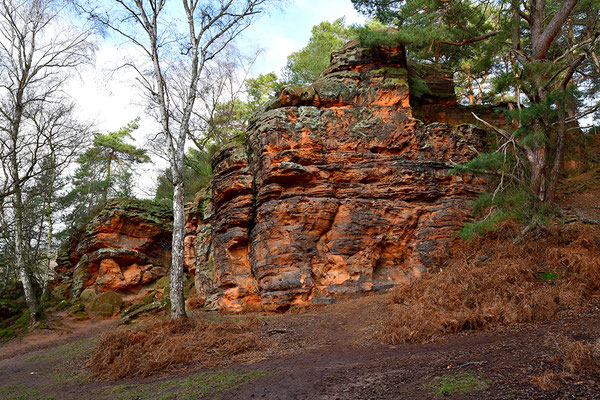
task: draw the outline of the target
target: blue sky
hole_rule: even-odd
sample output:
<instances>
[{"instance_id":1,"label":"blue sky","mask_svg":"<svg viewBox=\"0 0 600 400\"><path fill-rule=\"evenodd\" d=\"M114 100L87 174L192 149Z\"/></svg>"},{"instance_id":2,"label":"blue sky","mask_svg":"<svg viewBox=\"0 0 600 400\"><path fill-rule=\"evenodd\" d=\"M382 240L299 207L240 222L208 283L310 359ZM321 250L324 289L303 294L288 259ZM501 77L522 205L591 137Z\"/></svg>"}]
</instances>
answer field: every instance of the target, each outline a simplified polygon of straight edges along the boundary
<instances>
[{"instance_id":1,"label":"blue sky","mask_svg":"<svg viewBox=\"0 0 600 400\"><path fill-rule=\"evenodd\" d=\"M264 55L257 60L253 73L264 73L272 71L279 73L286 62L286 57L292 52L300 49L306 45L311 35L311 28L323 21L333 21L344 16L347 24L362 23L366 19L355 11L350 0L296 0L287 2L287 5L278 10L273 10L258 19L255 24L246 31L245 38L251 43L257 43L264 51Z\"/></svg>"},{"instance_id":2,"label":"blue sky","mask_svg":"<svg viewBox=\"0 0 600 400\"><path fill-rule=\"evenodd\" d=\"M78 78L71 80L68 92L75 98L81 118L93 121L96 131L103 132L115 131L137 117L141 117L140 129L133 134L138 145L143 144L146 136L154 134L157 128L153 121L145 115L144 102L135 86L135 76L122 69L111 75L107 74L107 70L115 67L123 49L118 47L118 40L107 40L99 42L95 65L81 72ZM361 23L366 20L355 11L350 0L288 0L278 9L273 9L258 18L251 27L246 30L238 46L250 53L261 48L263 52L256 61L249 75L253 76L273 71L279 75L287 60L289 54L302 48L308 43L312 27L323 21L333 21L344 16L347 24ZM137 194L144 197L151 196L153 192L152 185L146 182L149 177L156 176L157 170L166 166L161 161L153 165L147 164L139 169L140 183Z\"/></svg>"}]
</instances>

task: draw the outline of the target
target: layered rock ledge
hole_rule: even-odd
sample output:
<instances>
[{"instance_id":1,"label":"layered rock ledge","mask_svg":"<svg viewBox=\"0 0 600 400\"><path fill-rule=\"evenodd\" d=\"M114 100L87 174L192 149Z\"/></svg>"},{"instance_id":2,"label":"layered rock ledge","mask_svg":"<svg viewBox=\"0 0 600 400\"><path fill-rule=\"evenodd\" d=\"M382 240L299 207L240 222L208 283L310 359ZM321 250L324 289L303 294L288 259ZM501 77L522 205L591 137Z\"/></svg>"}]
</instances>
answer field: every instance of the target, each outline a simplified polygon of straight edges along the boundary
<instances>
[{"instance_id":1,"label":"layered rock ledge","mask_svg":"<svg viewBox=\"0 0 600 400\"><path fill-rule=\"evenodd\" d=\"M112 291L128 295L136 295L143 288L151 284L168 273L171 261L172 214L168 207L159 206L147 201L120 199L113 199L108 201L101 211L66 243L60 249L56 267L57 281L63 285L62 292L73 300L78 298L84 289L91 289L97 293Z\"/></svg>"},{"instance_id":2,"label":"layered rock ledge","mask_svg":"<svg viewBox=\"0 0 600 400\"><path fill-rule=\"evenodd\" d=\"M415 279L433 265L436 252L444 250L453 235L470 216L469 202L482 188L482 181L472 176L448 173L452 164L466 162L484 148L484 132L472 125L427 124L413 117L407 62L403 48L363 48L355 41L332 54L332 64L314 84L308 87L286 87L279 98L271 102L251 122L247 132L247 149L227 148L214 159L211 208L198 210L199 226L211 231L194 246L203 248L203 256L195 259L196 271L204 271L196 282L198 291L221 309L229 311L256 309L283 311L294 305L331 302L340 297L388 288L405 280ZM454 101L453 119L461 107ZM470 112L464 111L465 121L470 122Z\"/></svg>"},{"instance_id":3,"label":"layered rock ledge","mask_svg":"<svg viewBox=\"0 0 600 400\"><path fill-rule=\"evenodd\" d=\"M213 160L214 176L209 190L201 192L187 210L184 266L195 278L196 291L205 301L205 308L234 312L250 310L284 311L294 305L327 304L341 298L384 289L415 278L435 266L436 256L445 250L456 231L470 218L469 201L482 190L485 182L471 175L450 173L453 164L466 162L484 149L485 132L474 125L473 108L461 107L456 100L451 73L438 67L407 64L404 48L364 48L352 41L332 54L330 67L309 87L289 86L250 121L246 134L246 147L225 147ZM57 272L74 300L86 287L97 293L112 291L140 297L141 290L167 273L170 263L171 211L144 201L113 200L62 249ZM503 118L490 107L478 107L476 111L494 123L503 124ZM411 85L417 80L429 90L417 96Z\"/></svg>"}]
</instances>

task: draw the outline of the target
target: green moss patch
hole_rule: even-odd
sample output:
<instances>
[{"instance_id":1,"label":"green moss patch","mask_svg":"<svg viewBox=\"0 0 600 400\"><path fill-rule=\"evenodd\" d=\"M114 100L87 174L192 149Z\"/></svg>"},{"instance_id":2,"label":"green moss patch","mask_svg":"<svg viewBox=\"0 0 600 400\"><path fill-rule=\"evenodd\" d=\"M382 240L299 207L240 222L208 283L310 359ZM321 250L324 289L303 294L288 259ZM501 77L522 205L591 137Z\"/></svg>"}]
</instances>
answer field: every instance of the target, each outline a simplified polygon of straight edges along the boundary
<instances>
[{"instance_id":1,"label":"green moss patch","mask_svg":"<svg viewBox=\"0 0 600 400\"><path fill-rule=\"evenodd\" d=\"M160 382L138 385L120 385L109 388L105 390L106 396L126 400L141 399L180 400L190 400L197 399L203 396L212 395L228 390L234 389L257 379L270 375L269 373L263 370L257 370L244 372L224 371L208 372L188 377L169 380Z\"/></svg>"},{"instance_id":2,"label":"green moss patch","mask_svg":"<svg viewBox=\"0 0 600 400\"><path fill-rule=\"evenodd\" d=\"M103 221L110 220L116 215L120 215L129 218L135 218L149 222L168 231L172 230L172 209L168 206L151 200L143 199L112 199L107 201L105 206L100 212L87 226L92 227Z\"/></svg>"},{"instance_id":3,"label":"green moss patch","mask_svg":"<svg viewBox=\"0 0 600 400\"><path fill-rule=\"evenodd\" d=\"M70 289L72 282L73 281L66 281L55 287L52 291L52 296L57 299L61 300L66 299L69 297Z\"/></svg>"},{"instance_id":4,"label":"green moss patch","mask_svg":"<svg viewBox=\"0 0 600 400\"><path fill-rule=\"evenodd\" d=\"M67 310L68 314L74 315L80 313L85 312L85 306L80 302L78 302L74 304Z\"/></svg>"},{"instance_id":5,"label":"green moss patch","mask_svg":"<svg viewBox=\"0 0 600 400\"><path fill-rule=\"evenodd\" d=\"M60 311L60 310L64 310L70 307L71 307L72 304L67 300L62 300L56 305L55 310Z\"/></svg>"},{"instance_id":6,"label":"green moss patch","mask_svg":"<svg viewBox=\"0 0 600 400\"><path fill-rule=\"evenodd\" d=\"M115 314L120 311L121 305L123 304L122 295L112 291L108 291L98 294L92 301L89 306L89 310L98 314L106 317L111 316Z\"/></svg>"},{"instance_id":7,"label":"green moss patch","mask_svg":"<svg viewBox=\"0 0 600 400\"><path fill-rule=\"evenodd\" d=\"M27 309L21 314L13 317L1 323L0 324L0 342L6 342L13 339L20 334L25 332L29 325L30 321L30 311Z\"/></svg>"},{"instance_id":8,"label":"green moss patch","mask_svg":"<svg viewBox=\"0 0 600 400\"><path fill-rule=\"evenodd\" d=\"M86 304L91 303L96 296L96 293L94 289L88 288L84 290L83 290L80 296L81 303L82 302Z\"/></svg>"},{"instance_id":9,"label":"green moss patch","mask_svg":"<svg viewBox=\"0 0 600 400\"><path fill-rule=\"evenodd\" d=\"M489 385L490 381L488 380L481 379L475 375L468 373L458 373L460 374L451 375L445 374L435 378L429 383L423 386L423 388L433 393L437 396L446 396L456 394L463 394L486 389Z\"/></svg>"}]
</instances>

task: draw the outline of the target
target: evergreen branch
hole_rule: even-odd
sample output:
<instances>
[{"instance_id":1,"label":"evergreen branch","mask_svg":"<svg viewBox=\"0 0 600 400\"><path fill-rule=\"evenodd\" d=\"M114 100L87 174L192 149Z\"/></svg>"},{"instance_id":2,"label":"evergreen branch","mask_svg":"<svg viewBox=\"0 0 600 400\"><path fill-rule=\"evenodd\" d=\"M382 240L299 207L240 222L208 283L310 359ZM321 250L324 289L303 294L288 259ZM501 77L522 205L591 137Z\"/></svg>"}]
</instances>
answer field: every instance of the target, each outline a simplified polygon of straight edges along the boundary
<instances>
[{"instance_id":1,"label":"evergreen branch","mask_svg":"<svg viewBox=\"0 0 600 400\"><path fill-rule=\"evenodd\" d=\"M575 122L581 118L582 118L588 115L592 114L597 111L600 110L600 103L597 104L578 114L565 120L565 123L569 124L570 123ZM558 122L555 122L551 125L555 125L559 123Z\"/></svg>"},{"instance_id":2,"label":"evergreen branch","mask_svg":"<svg viewBox=\"0 0 600 400\"><path fill-rule=\"evenodd\" d=\"M512 49L511 51L514 55L515 53L516 58L523 63L527 63L529 61L528 57L523 54L523 53L516 49Z\"/></svg>"},{"instance_id":3,"label":"evergreen branch","mask_svg":"<svg viewBox=\"0 0 600 400\"><path fill-rule=\"evenodd\" d=\"M555 58L554 63L557 63L564 58L573 52L580 47L581 47L589 43L593 42L593 39L589 39L585 41L584 41L573 46L563 54L556 59Z\"/></svg>"},{"instance_id":4,"label":"evergreen branch","mask_svg":"<svg viewBox=\"0 0 600 400\"><path fill-rule=\"evenodd\" d=\"M531 17L521 10L519 9L517 12L519 16L530 24L531 24Z\"/></svg>"},{"instance_id":5,"label":"evergreen branch","mask_svg":"<svg viewBox=\"0 0 600 400\"><path fill-rule=\"evenodd\" d=\"M501 135L506 139L510 141L512 137L509 133L493 125L477 116L474 112L470 113L474 116L474 118Z\"/></svg>"},{"instance_id":6,"label":"evergreen branch","mask_svg":"<svg viewBox=\"0 0 600 400\"><path fill-rule=\"evenodd\" d=\"M581 54L573 63L570 67L561 83L561 87L562 91L565 91L568 84L576 70L583 61L585 60L586 56L585 54Z\"/></svg>"},{"instance_id":7,"label":"evergreen branch","mask_svg":"<svg viewBox=\"0 0 600 400\"><path fill-rule=\"evenodd\" d=\"M470 44L482 41L494 36L505 31L501 30L496 30L498 31L489 32L483 35L476 38L466 39L460 42L441 41L438 43L448 45L457 46L459 47L468 44Z\"/></svg>"},{"instance_id":8,"label":"evergreen branch","mask_svg":"<svg viewBox=\"0 0 600 400\"><path fill-rule=\"evenodd\" d=\"M502 173L502 172L495 171L483 169L474 169L469 171L465 171L463 165L453 162L445 164L445 166L451 169L461 172L468 172L476 174L498 177L506 176L522 184L522 179L514 174L506 172Z\"/></svg>"}]
</instances>

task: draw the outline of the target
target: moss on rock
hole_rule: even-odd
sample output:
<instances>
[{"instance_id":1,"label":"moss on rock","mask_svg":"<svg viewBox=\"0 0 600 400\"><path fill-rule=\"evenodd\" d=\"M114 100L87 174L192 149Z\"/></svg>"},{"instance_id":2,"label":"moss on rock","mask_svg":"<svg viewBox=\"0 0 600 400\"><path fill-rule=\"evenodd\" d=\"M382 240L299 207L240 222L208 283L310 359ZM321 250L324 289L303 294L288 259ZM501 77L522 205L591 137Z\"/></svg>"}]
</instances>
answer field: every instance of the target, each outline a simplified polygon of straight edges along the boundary
<instances>
[{"instance_id":1,"label":"moss on rock","mask_svg":"<svg viewBox=\"0 0 600 400\"><path fill-rule=\"evenodd\" d=\"M163 299L146 305L133 307L129 307L123 314L121 320L121 324L126 324L130 323L138 316L142 314L167 308L169 304L168 300Z\"/></svg>"},{"instance_id":2,"label":"moss on rock","mask_svg":"<svg viewBox=\"0 0 600 400\"><path fill-rule=\"evenodd\" d=\"M80 302L76 302L69 308L67 312L72 315L78 314L84 312L85 312L85 308L84 304Z\"/></svg>"},{"instance_id":3,"label":"moss on rock","mask_svg":"<svg viewBox=\"0 0 600 400\"><path fill-rule=\"evenodd\" d=\"M97 313L103 316L111 316L118 313L123 303L122 296L116 292L110 291L109 291L98 294L92 301L89 306L90 311Z\"/></svg>"},{"instance_id":4,"label":"moss on rock","mask_svg":"<svg viewBox=\"0 0 600 400\"><path fill-rule=\"evenodd\" d=\"M87 224L87 229L91 229L104 221L110 220L116 215L123 215L129 218L137 218L141 220L147 221L166 230L172 230L172 211L169 206L151 200L127 199L118 199L112 199L107 201L104 207L92 221Z\"/></svg>"},{"instance_id":5,"label":"moss on rock","mask_svg":"<svg viewBox=\"0 0 600 400\"><path fill-rule=\"evenodd\" d=\"M59 311L62 310L69 308L71 305L71 303L67 300L62 300L56 305L55 309Z\"/></svg>"},{"instance_id":6,"label":"moss on rock","mask_svg":"<svg viewBox=\"0 0 600 400\"><path fill-rule=\"evenodd\" d=\"M96 293L94 289L88 288L84 290L83 290L80 296L81 303L82 302L86 304L91 303L96 296Z\"/></svg>"},{"instance_id":7,"label":"moss on rock","mask_svg":"<svg viewBox=\"0 0 600 400\"><path fill-rule=\"evenodd\" d=\"M73 281L66 281L55 287L52 291L52 295L55 299L60 300L64 300L68 298L69 297L70 289L72 282Z\"/></svg>"},{"instance_id":8,"label":"moss on rock","mask_svg":"<svg viewBox=\"0 0 600 400\"><path fill-rule=\"evenodd\" d=\"M73 279L71 287L71 292L70 297L72 301L78 298L80 294L83 289L84 284L86 275L85 268L89 260L88 254L84 254L76 266L73 275Z\"/></svg>"}]
</instances>

